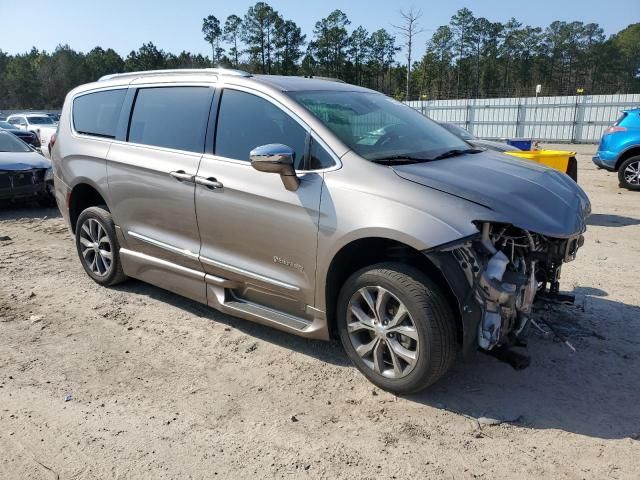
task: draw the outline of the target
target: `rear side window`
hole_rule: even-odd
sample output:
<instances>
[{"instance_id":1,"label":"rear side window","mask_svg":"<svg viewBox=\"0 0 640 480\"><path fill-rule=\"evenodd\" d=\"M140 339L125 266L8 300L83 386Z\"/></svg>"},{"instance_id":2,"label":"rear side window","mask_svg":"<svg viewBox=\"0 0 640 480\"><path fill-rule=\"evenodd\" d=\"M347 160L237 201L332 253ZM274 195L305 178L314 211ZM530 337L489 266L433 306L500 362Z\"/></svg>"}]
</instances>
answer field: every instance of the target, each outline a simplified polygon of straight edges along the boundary
<instances>
[{"instance_id":1,"label":"rear side window","mask_svg":"<svg viewBox=\"0 0 640 480\"><path fill-rule=\"evenodd\" d=\"M255 95L230 89L226 89L223 93L219 109L215 148L215 154L227 158L249 161L249 152L259 146L278 143L291 147L295 152L295 168L299 170L304 164L304 158L306 138L306 131L292 118L282 110L271 103Z\"/></svg>"},{"instance_id":2,"label":"rear side window","mask_svg":"<svg viewBox=\"0 0 640 480\"><path fill-rule=\"evenodd\" d=\"M126 89L118 89L91 93L75 98L73 105L73 124L76 132L83 134L108 138L115 138L116 130L119 117L126 92Z\"/></svg>"},{"instance_id":3,"label":"rear side window","mask_svg":"<svg viewBox=\"0 0 640 480\"><path fill-rule=\"evenodd\" d=\"M206 126L212 98L212 90L207 87L157 87L141 89L138 91L130 123L128 138L129 142L175 149L199 153L203 153L205 140Z\"/></svg>"}]
</instances>

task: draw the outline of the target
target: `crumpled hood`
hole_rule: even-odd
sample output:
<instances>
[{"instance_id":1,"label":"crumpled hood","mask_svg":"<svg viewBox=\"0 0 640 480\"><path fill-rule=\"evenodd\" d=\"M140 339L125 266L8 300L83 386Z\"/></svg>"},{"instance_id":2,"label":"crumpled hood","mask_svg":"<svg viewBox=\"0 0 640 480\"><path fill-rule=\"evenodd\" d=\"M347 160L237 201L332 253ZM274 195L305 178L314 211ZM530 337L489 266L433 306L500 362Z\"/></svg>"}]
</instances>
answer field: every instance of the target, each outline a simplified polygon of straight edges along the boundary
<instances>
[{"instance_id":1,"label":"crumpled hood","mask_svg":"<svg viewBox=\"0 0 640 480\"><path fill-rule=\"evenodd\" d=\"M0 171L13 171L28 170L36 168L51 168L51 161L36 152L0 152Z\"/></svg>"},{"instance_id":2,"label":"crumpled hood","mask_svg":"<svg viewBox=\"0 0 640 480\"><path fill-rule=\"evenodd\" d=\"M589 199L583 190L565 174L529 161L518 159L494 152L482 152L437 161L392 167L396 174L405 179L467 200L488 208L487 218L473 219L509 223L527 230L552 237L565 238L581 233L586 229L586 219L591 211Z\"/></svg>"}]
</instances>

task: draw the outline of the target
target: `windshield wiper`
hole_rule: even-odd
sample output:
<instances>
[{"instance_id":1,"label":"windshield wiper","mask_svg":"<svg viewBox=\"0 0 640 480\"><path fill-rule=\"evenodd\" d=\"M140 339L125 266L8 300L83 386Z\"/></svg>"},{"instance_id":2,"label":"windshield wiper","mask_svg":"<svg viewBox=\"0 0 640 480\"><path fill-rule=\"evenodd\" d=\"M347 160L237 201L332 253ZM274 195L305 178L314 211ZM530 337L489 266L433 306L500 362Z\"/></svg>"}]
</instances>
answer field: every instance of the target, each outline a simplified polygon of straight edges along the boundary
<instances>
[{"instance_id":1,"label":"windshield wiper","mask_svg":"<svg viewBox=\"0 0 640 480\"><path fill-rule=\"evenodd\" d=\"M472 148L467 149L453 149L445 152L428 160L439 160L452 157L459 156L465 154L473 154L482 152L483 150Z\"/></svg>"},{"instance_id":2,"label":"windshield wiper","mask_svg":"<svg viewBox=\"0 0 640 480\"><path fill-rule=\"evenodd\" d=\"M389 165L396 164L405 164L425 162L429 161L432 159L421 157L416 157L409 155L393 155L391 156L383 157L370 160L372 162L376 163L380 163Z\"/></svg>"}]
</instances>

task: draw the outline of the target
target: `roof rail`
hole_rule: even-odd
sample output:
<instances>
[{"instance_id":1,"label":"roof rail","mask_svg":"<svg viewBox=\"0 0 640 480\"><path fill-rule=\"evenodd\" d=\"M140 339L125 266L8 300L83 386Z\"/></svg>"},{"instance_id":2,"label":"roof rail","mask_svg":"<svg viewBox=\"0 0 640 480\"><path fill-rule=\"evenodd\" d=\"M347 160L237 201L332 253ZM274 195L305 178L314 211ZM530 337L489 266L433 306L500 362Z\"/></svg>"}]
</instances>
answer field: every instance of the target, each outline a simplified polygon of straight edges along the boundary
<instances>
[{"instance_id":1,"label":"roof rail","mask_svg":"<svg viewBox=\"0 0 640 480\"><path fill-rule=\"evenodd\" d=\"M154 70L129 72L105 75L99 78L98 81L103 81L124 78L135 78L147 76L160 75L180 74L185 75L207 74L224 75L247 77L251 77L252 75L245 71L233 69L219 68L205 68L201 69L176 69Z\"/></svg>"}]
</instances>

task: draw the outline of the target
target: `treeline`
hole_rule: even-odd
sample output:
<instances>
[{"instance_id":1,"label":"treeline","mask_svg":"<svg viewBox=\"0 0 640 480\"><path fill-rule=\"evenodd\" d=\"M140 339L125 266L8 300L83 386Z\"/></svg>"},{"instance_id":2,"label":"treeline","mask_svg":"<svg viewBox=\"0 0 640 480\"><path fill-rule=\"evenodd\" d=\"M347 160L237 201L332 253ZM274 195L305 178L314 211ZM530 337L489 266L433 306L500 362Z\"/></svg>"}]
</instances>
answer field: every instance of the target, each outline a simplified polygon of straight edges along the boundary
<instances>
[{"instance_id":1,"label":"treeline","mask_svg":"<svg viewBox=\"0 0 640 480\"><path fill-rule=\"evenodd\" d=\"M458 11L451 19L449 24L438 28L427 43L427 49L423 58L413 66L414 71L415 93L431 98L441 98L513 96L532 96L536 85L542 85L542 95L557 95L640 92L640 23L633 24L607 39L599 24L592 23L555 21L545 28L527 26L513 18L504 24L473 15L467 8Z\"/></svg>"},{"instance_id":2,"label":"treeline","mask_svg":"<svg viewBox=\"0 0 640 480\"><path fill-rule=\"evenodd\" d=\"M184 51L177 55L163 51L150 42L122 58L114 49L97 47L87 53L78 52L66 45L59 46L51 53L34 48L28 53L13 55L0 51L0 109L25 108L60 108L67 92L76 85L96 80L102 75L127 71L173 68L201 68L216 65L267 74L327 76L375 89L399 98L423 99L533 95L536 84L542 84L542 95L571 94L582 88L585 94L640 92L640 23L631 25L607 39L598 24L577 22L554 22L545 28L524 25L513 18L505 24L474 16L467 8L458 10L447 25L438 27L427 40L421 26L421 12L412 10L412 24L408 25L406 12L399 13L399 25L370 32L362 26L353 26L344 11L336 10L316 22L313 32L303 33L298 25L264 2L258 2L243 15L231 15L223 21L211 15L203 19L202 34L211 49L211 58ZM412 46L426 41L426 53L416 61L407 57L407 31L413 31ZM410 75L406 75L408 59L411 65Z\"/></svg>"}]
</instances>

